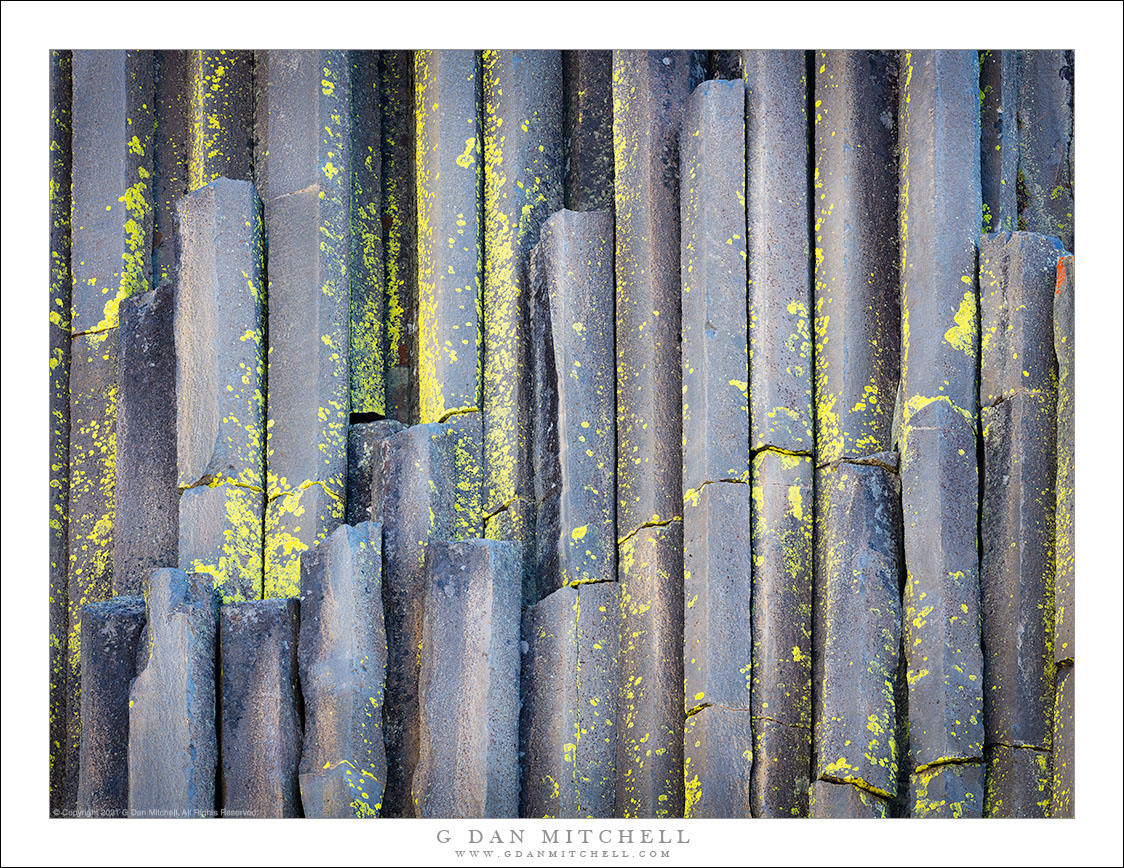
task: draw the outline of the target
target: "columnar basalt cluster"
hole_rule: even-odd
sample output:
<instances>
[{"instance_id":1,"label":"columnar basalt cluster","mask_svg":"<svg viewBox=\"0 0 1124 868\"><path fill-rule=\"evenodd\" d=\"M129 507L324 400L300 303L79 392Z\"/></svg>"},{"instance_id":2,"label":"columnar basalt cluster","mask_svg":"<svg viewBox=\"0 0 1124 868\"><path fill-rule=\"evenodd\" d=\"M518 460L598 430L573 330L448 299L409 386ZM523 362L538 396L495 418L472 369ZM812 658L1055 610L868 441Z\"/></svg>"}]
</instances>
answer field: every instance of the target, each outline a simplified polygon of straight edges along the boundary
<instances>
[{"instance_id":1,"label":"columnar basalt cluster","mask_svg":"<svg viewBox=\"0 0 1124 868\"><path fill-rule=\"evenodd\" d=\"M67 815L322 817L1072 817L1075 811L1073 54L1068 51L53 51L50 55L50 810Z\"/></svg>"}]
</instances>

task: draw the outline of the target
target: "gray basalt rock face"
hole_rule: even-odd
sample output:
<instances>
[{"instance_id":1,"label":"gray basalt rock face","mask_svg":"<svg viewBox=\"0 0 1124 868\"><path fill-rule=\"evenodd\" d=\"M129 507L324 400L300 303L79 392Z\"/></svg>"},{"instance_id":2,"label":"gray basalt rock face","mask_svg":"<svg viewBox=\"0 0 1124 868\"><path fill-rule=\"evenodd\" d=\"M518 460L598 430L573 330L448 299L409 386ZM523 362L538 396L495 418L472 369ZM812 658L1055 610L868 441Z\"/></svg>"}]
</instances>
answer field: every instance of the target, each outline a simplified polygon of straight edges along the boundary
<instances>
[{"instance_id":1,"label":"gray basalt rock face","mask_svg":"<svg viewBox=\"0 0 1124 868\"><path fill-rule=\"evenodd\" d=\"M216 729L216 679L217 599L210 576L166 568L152 572L146 587L147 628L145 642L139 650L140 669L129 692L129 806L132 816L159 817L211 817L216 808L215 787L218 744Z\"/></svg>"},{"instance_id":2,"label":"gray basalt rock face","mask_svg":"<svg viewBox=\"0 0 1124 868\"><path fill-rule=\"evenodd\" d=\"M287 598L230 603L220 608L221 706L221 799L224 816L262 818L301 817L298 775L302 737L300 689L298 683L297 648L300 609L298 600Z\"/></svg>"},{"instance_id":3,"label":"gray basalt rock face","mask_svg":"<svg viewBox=\"0 0 1124 868\"><path fill-rule=\"evenodd\" d=\"M516 817L519 805L519 776L520 568L518 547L513 543L483 540L450 543L434 542L427 551L425 605L419 686L420 732L418 760L412 783L413 799L419 818Z\"/></svg>"},{"instance_id":4,"label":"gray basalt rock face","mask_svg":"<svg viewBox=\"0 0 1124 868\"><path fill-rule=\"evenodd\" d=\"M77 809L93 817L126 817L129 804L129 688L136 671L138 645L144 630L145 612L143 596L124 596L85 606L82 624L82 728L79 754Z\"/></svg>"},{"instance_id":5,"label":"gray basalt rock face","mask_svg":"<svg viewBox=\"0 0 1124 868\"><path fill-rule=\"evenodd\" d=\"M298 655L305 712L304 742L300 758L300 795L306 817L378 817L381 811L387 776L383 718L383 703L387 664L387 644L383 613L382 553L382 524L367 521L357 526L341 526L302 559L300 639Z\"/></svg>"}]
</instances>

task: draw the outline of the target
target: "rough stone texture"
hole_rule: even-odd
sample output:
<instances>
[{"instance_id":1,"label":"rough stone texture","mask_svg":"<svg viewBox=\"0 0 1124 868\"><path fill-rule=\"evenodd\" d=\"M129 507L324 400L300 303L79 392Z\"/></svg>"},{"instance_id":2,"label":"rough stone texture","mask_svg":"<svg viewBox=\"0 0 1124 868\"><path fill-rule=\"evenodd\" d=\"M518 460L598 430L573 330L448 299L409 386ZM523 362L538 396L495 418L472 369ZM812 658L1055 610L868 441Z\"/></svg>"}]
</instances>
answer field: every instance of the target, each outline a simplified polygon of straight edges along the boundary
<instances>
[{"instance_id":1,"label":"rough stone texture","mask_svg":"<svg viewBox=\"0 0 1124 868\"><path fill-rule=\"evenodd\" d=\"M188 192L188 167L193 141L192 133L193 99L196 91L192 83L192 58L197 53L189 50L158 50L153 52L155 115L155 128L153 146L153 194L152 285L157 286L174 283L177 263L176 238L176 202Z\"/></svg>"},{"instance_id":2,"label":"rough stone texture","mask_svg":"<svg viewBox=\"0 0 1124 868\"><path fill-rule=\"evenodd\" d=\"M417 243L415 135L413 51L379 51L381 129L383 254L385 263L386 320L386 416L409 425L418 422Z\"/></svg>"},{"instance_id":3,"label":"rough stone texture","mask_svg":"<svg viewBox=\"0 0 1124 868\"><path fill-rule=\"evenodd\" d=\"M752 724L750 711L709 705L688 717L684 729L684 761L685 795L684 818L747 818L751 817L750 802L751 776L754 761Z\"/></svg>"},{"instance_id":4,"label":"rough stone texture","mask_svg":"<svg viewBox=\"0 0 1124 868\"><path fill-rule=\"evenodd\" d=\"M753 641L750 619L752 610L750 486L738 483L715 482L704 486L685 499L683 520L684 550L684 639L683 643L684 709L688 712L706 705L717 705L732 709L750 709Z\"/></svg>"},{"instance_id":5,"label":"rough stone texture","mask_svg":"<svg viewBox=\"0 0 1124 868\"><path fill-rule=\"evenodd\" d=\"M564 127L565 141L565 208L575 211L612 211L614 203L613 177L614 173L612 77L612 51L571 50L562 52L565 111Z\"/></svg>"},{"instance_id":6,"label":"rough stone texture","mask_svg":"<svg viewBox=\"0 0 1124 868\"><path fill-rule=\"evenodd\" d=\"M1053 310L1057 263L1064 253L1057 239L1026 232L1001 232L981 237L979 259L981 354L979 397L981 406L988 406L1023 390L1052 391L1055 387L1057 371L1053 348Z\"/></svg>"},{"instance_id":7,"label":"rough stone texture","mask_svg":"<svg viewBox=\"0 0 1124 868\"><path fill-rule=\"evenodd\" d=\"M127 530L117 537L113 550L113 585L115 595L141 594L144 580L152 570L177 563L179 493L177 487L176 425L174 336L173 332L174 296L171 286L164 286L121 302L120 313L117 403L115 498L115 525Z\"/></svg>"},{"instance_id":8,"label":"rough stone texture","mask_svg":"<svg viewBox=\"0 0 1124 868\"><path fill-rule=\"evenodd\" d=\"M978 341L977 304L977 245L981 195L979 170L980 115L978 54L974 51L922 51L902 52L899 110L900 160L901 331L900 440L907 440L912 415L934 400L947 401L973 424L976 417Z\"/></svg>"},{"instance_id":9,"label":"rough stone texture","mask_svg":"<svg viewBox=\"0 0 1124 868\"><path fill-rule=\"evenodd\" d=\"M1054 564L1055 401L1052 394L1025 392L983 410L983 486L979 533L982 543L981 574L984 662L984 718L987 744L1049 748L1051 743L1055 669L1053 584Z\"/></svg>"},{"instance_id":10,"label":"rough stone texture","mask_svg":"<svg viewBox=\"0 0 1124 868\"><path fill-rule=\"evenodd\" d=\"M1057 388L1057 436L1055 620L1054 654L1057 661L1073 660L1075 653L1075 539L1075 362L1074 337L1075 260L1071 255L1058 260L1054 307L1054 347L1058 367Z\"/></svg>"},{"instance_id":11,"label":"rough stone texture","mask_svg":"<svg viewBox=\"0 0 1124 868\"><path fill-rule=\"evenodd\" d=\"M613 58L613 120L615 167L617 414L617 461L618 539L624 539L645 524L665 522L681 514L682 397L680 363L680 263L678 137L680 122L689 95L704 78L705 52L686 51L615 51Z\"/></svg>"},{"instance_id":12,"label":"rough stone texture","mask_svg":"<svg viewBox=\"0 0 1124 868\"><path fill-rule=\"evenodd\" d=\"M873 793L850 784L841 784L818 780L812 783L809 801L809 816L818 819L889 819L889 802Z\"/></svg>"},{"instance_id":13,"label":"rough stone texture","mask_svg":"<svg viewBox=\"0 0 1124 868\"><path fill-rule=\"evenodd\" d=\"M86 606L83 613L82 630L81 740L79 754L77 807L82 816L101 817L125 817L129 804L128 742L129 738L129 687L136 673L138 644L145 625L144 599L139 596L121 596Z\"/></svg>"},{"instance_id":14,"label":"rough stone texture","mask_svg":"<svg viewBox=\"0 0 1124 868\"><path fill-rule=\"evenodd\" d=\"M129 810L134 817L197 817L211 815L215 809L215 784L218 753L216 726L216 669L217 597L209 576L170 568L153 571L145 589L148 648L140 648L138 664L144 662L129 691Z\"/></svg>"},{"instance_id":15,"label":"rough stone texture","mask_svg":"<svg viewBox=\"0 0 1124 868\"><path fill-rule=\"evenodd\" d=\"M975 429L948 403L939 400L924 407L912 417L901 462L906 580L903 598L904 651L907 661L909 725L909 766L910 770L945 760L981 759L984 742L983 693L983 654L981 647L979 558L977 544L977 511L979 484Z\"/></svg>"},{"instance_id":16,"label":"rough stone texture","mask_svg":"<svg viewBox=\"0 0 1124 868\"><path fill-rule=\"evenodd\" d=\"M752 632L753 640L752 707L755 717L771 719L785 725L812 728L811 706L813 570L813 459L768 450L758 453L753 459L752 515Z\"/></svg>"},{"instance_id":17,"label":"rough stone texture","mask_svg":"<svg viewBox=\"0 0 1124 868\"><path fill-rule=\"evenodd\" d=\"M538 576L538 558L536 550L536 525L538 509L533 497L520 497L512 500L503 509L484 520L484 538L498 541L505 540L517 543L521 552L522 576L522 597L524 606L532 605L539 599ZM615 546L612 554L615 562Z\"/></svg>"},{"instance_id":18,"label":"rough stone texture","mask_svg":"<svg viewBox=\"0 0 1124 868\"><path fill-rule=\"evenodd\" d=\"M427 551L424 619L419 686L419 756L411 791L419 818L516 817L519 805L520 558L517 545L507 542L472 540L455 543L434 542Z\"/></svg>"},{"instance_id":19,"label":"rough stone texture","mask_svg":"<svg viewBox=\"0 0 1124 868\"><path fill-rule=\"evenodd\" d=\"M521 663L522 705L520 728L521 774L520 816L531 818L609 818L615 814L615 762L617 690L616 683L620 586L613 581L559 589L523 612Z\"/></svg>"},{"instance_id":20,"label":"rough stone texture","mask_svg":"<svg viewBox=\"0 0 1124 868\"><path fill-rule=\"evenodd\" d=\"M153 65L151 51L81 50L73 52L72 105L72 278L72 331L74 335L105 330L117 326L119 301L148 289L153 220L152 195Z\"/></svg>"},{"instance_id":21,"label":"rough stone texture","mask_svg":"<svg viewBox=\"0 0 1124 868\"><path fill-rule=\"evenodd\" d=\"M1011 231L1018 229L1017 184L1018 146L1016 68L1016 52L1012 50L990 50L979 52L980 76L979 80L981 124L980 150L983 212L982 232Z\"/></svg>"},{"instance_id":22,"label":"rough stone texture","mask_svg":"<svg viewBox=\"0 0 1124 868\"><path fill-rule=\"evenodd\" d=\"M380 80L378 51L347 51L351 94L349 122L350 140L348 145L351 161L350 217L348 282L350 286L349 345L348 363L351 413L386 413L386 377L389 364L386 333L387 303L383 249L383 233Z\"/></svg>"},{"instance_id":23,"label":"rough stone texture","mask_svg":"<svg viewBox=\"0 0 1124 868\"><path fill-rule=\"evenodd\" d=\"M428 545L434 540L467 539L480 536L479 519L472 523L472 494L479 491L480 414L458 414L450 425L432 424L413 426L385 439L380 446L383 485L382 518L384 522L385 602L388 655L386 686L386 739L388 763L384 816L414 816L410 790L418 749L418 699L419 645L422 640L422 607L425 590L425 562Z\"/></svg>"},{"instance_id":24,"label":"rough stone texture","mask_svg":"<svg viewBox=\"0 0 1124 868\"><path fill-rule=\"evenodd\" d=\"M302 559L300 639L298 653L301 686L305 704L305 731L300 763L300 795L306 817L378 817L381 811L387 775L387 759L384 743L383 704L387 664L387 640L383 614L382 549L383 525L375 521L340 527Z\"/></svg>"},{"instance_id":25,"label":"rough stone texture","mask_svg":"<svg viewBox=\"0 0 1124 868\"><path fill-rule=\"evenodd\" d=\"M808 216L808 87L805 51L741 51L746 92L745 148L749 316L750 384L750 447L774 446L792 451L811 452L813 446L811 305L812 297Z\"/></svg>"},{"instance_id":26,"label":"rough stone texture","mask_svg":"<svg viewBox=\"0 0 1124 868\"><path fill-rule=\"evenodd\" d=\"M297 817L301 815L298 776L302 737L297 662L297 645L300 607L294 598L233 603L220 607L221 713L221 801L225 816L261 818Z\"/></svg>"},{"instance_id":27,"label":"rough stone texture","mask_svg":"<svg viewBox=\"0 0 1124 868\"><path fill-rule=\"evenodd\" d=\"M264 398L264 359L261 204L250 182L219 179L182 198L177 205L180 259L173 326L175 333L178 484L181 490L179 522L179 563L183 568L212 574L224 601L259 598L262 593L262 522Z\"/></svg>"},{"instance_id":28,"label":"rough stone texture","mask_svg":"<svg viewBox=\"0 0 1124 868\"><path fill-rule=\"evenodd\" d=\"M763 818L784 818L807 817L809 812L809 779L811 768L811 728L806 726L791 726L769 719L753 716L754 740L754 759L750 793L752 816Z\"/></svg>"},{"instance_id":29,"label":"rough stone texture","mask_svg":"<svg viewBox=\"0 0 1124 868\"><path fill-rule=\"evenodd\" d=\"M895 52L827 51L815 52L815 125L814 242L816 455L818 465L886 450L891 446L893 412L899 376L899 339L896 117L897 113L897 57Z\"/></svg>"},{"instance_id":30,"label":"rough stone texture","mask_svg":"<svg viewBox=\"0 0 1124 868\"><path fill-rule=\"evenodd\" d=\"M196 190L220 178L242 181L256 180L258 164L254 159L254 103L255 53L251 51L210 49L190 51L191 138L188 159L188 190Z\"/></svg>"},{"instance_id":31,"label":"rough stone texture","mask_svg":"<svg viewBox=\"0 0 1124 868\"><path fill-rule=\"evenodd\" d=\"M1022 819L1027 818L1044 818L1048 816L1051 803L1052 760L1050 752L1026 748L1013 748L1002 744L987 747L987 761L983 813L985 817Z\"/></svg>"},{"instance_id":32,"label":"rough stone texture","mask_svg":"<svg viewBox=\"0 0 1124 868\"><path fill-rule=\"evenodd\" d=\"M1053 767L1052 800L1050 811L1051 817L1071 818L1075 816L1075 700L1074 666L1070 664L1058 669L1055 706L1052 763Z\"/></svg>"},{"instance_id":33,"label":"rough stone texture","mask_svg":"<svg viewBox=\"0 0 1124 868\"><path fill-rule=\"evenodd\" d=\"M734 50L712 50L708 52L707 65L707 79L738 80L743 79L743 71L744 55L749 52Z\"/></svg>"},{"instance_id":34,"label":"rough stone texture","mask_svg":"<svg viewBox=\"0 0 1124 868\"><path fill-rule=\"evenodd\" d=\"M66 719L64 806L74 807L78 782L78 757L80 732L81 626L83 609L87 604L107 599L112 595L113 522L118 341L118 329L114 328L96 334L76 335L70 343L69 408L70 413L68 535L69 561L66 600L68 626L65 638L65 673Z\"/></svg>"},{"instance_id":35,"label":"rough stone texture","mask_svg":"<svg viewBox=\"0 0 1124 868\"><path fill-rule=\"evenodd\" d=\"M348 452L346 524L356 525L364 521L381 521L384 480L380 444L389 437L403 430L405 426L393 418L365 423L353 424L348 427Z\"/></svg>"},{"instance_id":36,"label":"rough stone texture","mask_svg":"<svg viewBox=\"0 0 1124 868\"><path fill-rule=\"evenodd\" d=\"M621 613L617 684L619 692L616 774L616 816L631 818L666 818L679 816L684 804L682 624L683 612L683 530L681 522L674 521L664 526L642 528L620 544L618 567Z\"/></svg>"},{"instance_id":37,"label":"rough stone texture","mask_svg":"<svg viewBox=\"0 0 1124 868\"><path fill-rule=\"evenodd\" d=\"M944 764L910 775L909 795L911 807L910 816L914 818L933 819L960 818L981 818L983 806L985 767L982 762Z\"/></svg>"},{"instance_id":38,"label":"rough stone texture","mask_svg":"<svg viewBox=\"0 0 1124 868\"><path fill-rule=\"evenodd\" d=\"M1074 250L1073 214L1074 204L1074 54L1072 50L1021 50L1016 52L1016 76L1018 91L1018 182L1019 228L1059 237L1067 250Z\"/></svg>"},{"instance_id":39,"label":"rough stone texture","mask_svg":"<svg viewBox=\"0 0 1124 868\"><path fill-rule=\"evenodd\" d=\"M67 760L76 756L64 748L67 743L67 598L69 554L68 535L70 408L69 386L71 286L70 268L71 168L71 87L72 51L51 51L49 83L50 95L50 249L49 346L50 350L49 437L50 463L49 520L49 680L49 797L51 811L67 808L75 793L71 789L69 801L63 799Z\"/></svg>"},{"instance_id":40,"label":"rough stone texture","mask_svg":"<svg viewBox=\"0 0 1124 868\"><path fill-rule=\"evenodd\" d=\"M745 90L740 81L705 81L687 99L680 135L681 300L683 489L686 494L706 483L722 480L749 481L748 355L747 346L745 167L744 142Z\"/></svg>"},{"instance_id":41,"label":"rough stone texture","mask_svg":"<svg viewBox=\"0 0 1124 868\"><path fill-rule=\"evenodd\" d=\"M480 95L482 86L477 52L469 50L415 51L414 60L415 87L418 236L418 361L420 422L443 422L453 411L478 410L482 406L481 384L482 229L481 225L482 163Z\"/></svg>"},{"instance_id":42,"label":"rough stone texture","mask_svg":"<svg viewBox=\"0 0 1124 868\"><path fill-rule=\"evenodd\" d=\"M895 735L895 685L901 637L900 567L901 556L899 484L895 475L880 465L839 463L816 473L817 537L815 559L815 610L813 672L815 720L814 770L816 779L856 783L889 799L897 793L898 751Z\"/></svg>"},{"instance_id":43,"label":"rough stone texture","mask_svg":"<svg viewBox=\"0 0 1124 868\"><path fill-rule=\"evenodd\" d=\"M561 51L485 50L482 56L484 116L484 277L482 310L483 352L483 400L485 471L483 502L485 514L494 514L517 496L534 497L534 484L531 462L532 439L533 373L529 352L531 295L528 261L531 250L538 242L543 221L562 206L564 165L562 119L563 112Z\"/></svg>"},{"instance_id":44,"label":"rough stone texture","mask_svg":"<svg viewBox=\"0 0 1124 868\"><path fill-rule=\"evenodd\" d=\"M224 602L262 598L263 561L262 557L263 535L264 495L256 489L227 482L215 486L201 485L182 491L179 503L179 536L178 541L179 563L211 577Z\"/></svg>"},{"instance_id":45,"label":"rough stone texture","mask_svg":"<svg viewBox=\"0 0 1124 868\"><path fill-rule=\"evenodd\" d=\"M536 581L534 589L525 589L524 601L532 603L564 585L616 579L615 481L616 477L616 422L615 405L612 220L609 213L562 211L551 216L542 226L542 239L533 258L534 296L531 314L534 379L534 496L537 502Z\"/></svg>"}]
</instances>

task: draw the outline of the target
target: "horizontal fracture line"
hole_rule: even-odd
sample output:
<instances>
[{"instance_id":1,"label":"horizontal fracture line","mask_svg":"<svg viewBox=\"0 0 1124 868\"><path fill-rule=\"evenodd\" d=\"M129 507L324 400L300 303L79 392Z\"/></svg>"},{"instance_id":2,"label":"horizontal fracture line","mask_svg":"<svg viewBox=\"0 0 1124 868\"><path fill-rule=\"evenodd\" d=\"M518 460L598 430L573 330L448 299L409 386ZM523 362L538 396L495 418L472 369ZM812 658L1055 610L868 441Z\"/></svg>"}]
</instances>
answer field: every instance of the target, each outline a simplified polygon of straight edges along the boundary
<instances>
[{"instance_id":1,"label":"horizontal fracture line","mask_svg":"<svg viewBox=\"0 0 1124 868\"><path fill-rule=\"evenodd\" d=\"M520 499L520 495L515 495L507 500L493 511L485 513L482 520L486 521L502 512L506 511L511 504Z\"/></svg>"},{"instance_id":2,"label":"horizontal fracture line","mask_svg":"<svg viewBox=\"0 0 1124 868\"><path fill-rule=\"evenodd\" d=\"M700 484L697 488L690 488L685 492L683 497L685 504L688 499L701 492L706 486L721 483L726 483L744 485L749 486L751 483L745 480L733 478L724 478L713 480L706 480Z\"/></svg>"},{"instance_id":3,"label":"horizontal fracture line","mask_svg":"<svg viewBox=\"0 0 1124 868\"><path fill-rule=\"evenodd\" d=\"M596 584L619 583L617 579L582 579L570 582L562 587L578 587Z\"/></svg>"},{"instance_id":4,"label":"horizontal fracture line","mask_svg":"<svg viewBox=\"0 0 1124 868\"><path fill-rule=\"evenodd\" d=\"M320 192L322 189L319 184L313 184L303 189L278 194L265 201L264 205L270 205L282 199L298 195L314 192Z\"/></svg>"},{"instance_id":5,"label":"horizontal fracture line","mask_svg":"<svg viewBox=\"0 0 1124 868\"><path fill-rule=\"evenodd\" d=\"M912 773L917 774L946 765L972 765L983 764L985 761L983 757L949 757L943 758L917 766Z\"/></svg>"},{"instance_id":6,"label":"horizontal fracture line","mask_svg":"<svg viewBox=\"0 0 1124 868\"><path fill-rule=\"evenodd\" d=\"M444 423L450 418L455 415L472 413L473 412L480 412L479 407L475 406L471 406L472 407L459 408L448 410L437 419L437 423Z\"/></svg>"},{"instance_id":7,"label":"horizontal fracture line","mask_svg":"<svg viewBox=\"0 0 1124 868\"><path fill-rule=\"evenodd\" d=\"M72 338L87 335L98 334L102 334L118 328L120 324L111 326L97 327L82 331L76 331L68 330L69 337Z\"/></svg>"},{"instance_id":8,"label":"horizontal fracture line","mask_svg":"<svg viewBox=\"0 0 1124 868\"><path fill-rule=\"evenodd\" d=\"M655 522L651 521L646 521L638 526L624 537L618 538L617 542L618 546L622 544L643 529L651 527L665 527L677 522L682 523L682 516L675 516L667 520Z\"/></svg>"},{"instance_id":9,"label":"horizontal fracture line","mask_svg":"<svg viewBox=\"0 0 1124 868\"><path fill-rule=\"evenodd\" d=\"M1052 748L1041 747L1034 745L1012 745L1004 743L985 743L985 749L997 747L1003 747L1014 750L1029 750L1041 753L1052 753Z\"/></svg>"},{"instance_id":10,"label":"horizontal fracture line","mask_svg":"<svg viewBox=\"0 0 1124 868\"><path fill-rule=\"evenodd\" d=\"M686 712L686 717L690 718L700 712L704 709L713 707L729 711L745 713L750 715L751 709L747 708L738 708L725 705L720 703L704 702L694 706Z\"/></svg>"},{"instance_id":11,"label":"horizontal fracture line","mask_svg":"<svg viewBox=\"0 0 1124 868\"><path fill-rule=\"evenodd\" d=\"M830 775L822 775L818 778L820 781L838 785L849 785L853 786L857 789L867 792L883 800L890 800L895 797L888 792L880 789L860 779L856 780L846 780Z\"/></svg>"},{"instance_id":12,"label":"horizontal fracture line","mask_svg":"<svg viewBox=\"0 0 1124 868\"><path fill-rule=\"evenodd\" d=\"M228 486L240 488L264 494L265 490L263 488L245 483L229 478L221 478L217 481L202 481L184 486L177 486L177 491L181 494L187 491L202 487L213 488Z\"/></svg>"},{"instance_id":13,"label":"horizontal fracture line","mask_svg":"<svg viewBox=\"0 0 1124 868\"><path fill-rule=\"evenodd\" d=\"M791 728L801 729L807 731L810 735L812 731L812 727L801 724L788 723L769 716L756 715L751 718L754 720L761 720L773 722L777 724Z\"/></svg>"},{"instance_id":14,"label":"horizontal fracture line","mask_svg":"<svg viewBox=\"0 0 1124 868\"><path fill-rule=\"evenodd\" d=\"M863 456L856 458L852 458L846 457L816 465L815 469L820 470L840 465L846 464L858 466L875 466L880 467L896 475L900 475L900 469L879 461Z\"/></svg>"},{"instance_id":15,"label":"horizontal fracture line","mask_svg":"<svg viewBox=\"0 0 1124 868\"><path fill-rule=\"evenodd\" d=\"M792 450L782 447L770 445L766 445L750 449L750 457L752 458L764 452L773 452L798 457L803 457L814 458L814 452L810 450Z\"/></svg>"},{"instance_id":16,"label":"horizontal fracture line","mask_svg":"<svg viewBox=\"0 0 1124 868\"><path fill-rule=\"evenodd\" d=\"M980 409L993 408L1013 398L1023 395L1044 395L1048 393L1040 389L1029 389L1020 387L1009 395L1002 395L991 403L985 403L981 402Z\"/></svg>"},{"instance_id":17,"label":"horizontal fracture line","mask_svg":"<svg viewBox=\"0 0 1124 868\"><path fill-rule=\"evenodd\" d=\"M317 480L310 480L302 483L294 488L281 491L268 495L267 499L270 503L279 498L291 494L304 491L313 486L319 485L332 497L337 500L341 500L341 495L334 492L329 488L325 482Z\"/></svg>"}]
</instances>

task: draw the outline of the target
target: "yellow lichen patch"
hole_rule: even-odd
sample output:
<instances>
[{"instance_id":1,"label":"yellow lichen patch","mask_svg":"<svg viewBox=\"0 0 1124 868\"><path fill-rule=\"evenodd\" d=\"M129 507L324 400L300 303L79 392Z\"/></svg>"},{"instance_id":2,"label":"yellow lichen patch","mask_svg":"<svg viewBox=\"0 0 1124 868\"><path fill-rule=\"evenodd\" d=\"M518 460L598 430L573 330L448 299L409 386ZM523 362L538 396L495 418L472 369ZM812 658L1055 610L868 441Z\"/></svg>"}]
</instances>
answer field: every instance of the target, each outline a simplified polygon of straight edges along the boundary
<instances>
[{"instance_id":1,"label":"yellow lichen patch","mask_svg":"<svg viewBox=\"0 0 1124 868\"><path fill-rule=\"evenodd\" d=\"M309 481L294 490L272 497L267 505L265 520L264 598L300 596L300 555L324 540L344 520L344 505L342 499L323 483Z\"/></svg>"},{"instance_id":2,"label":"yellow lichen patch","mask_svg":"<svg viewBox=\"0 0 1124 868\"><path fill-rule=\"evenodd\" d=\"M975 359L976 352L975 345L978 334L977 317L977 297L975 292L970 291L964 293L960 306L954 317L955 324L945 332L944 339L949 345L962 352L971 359Z\"/></svg>"}]
</instances>

